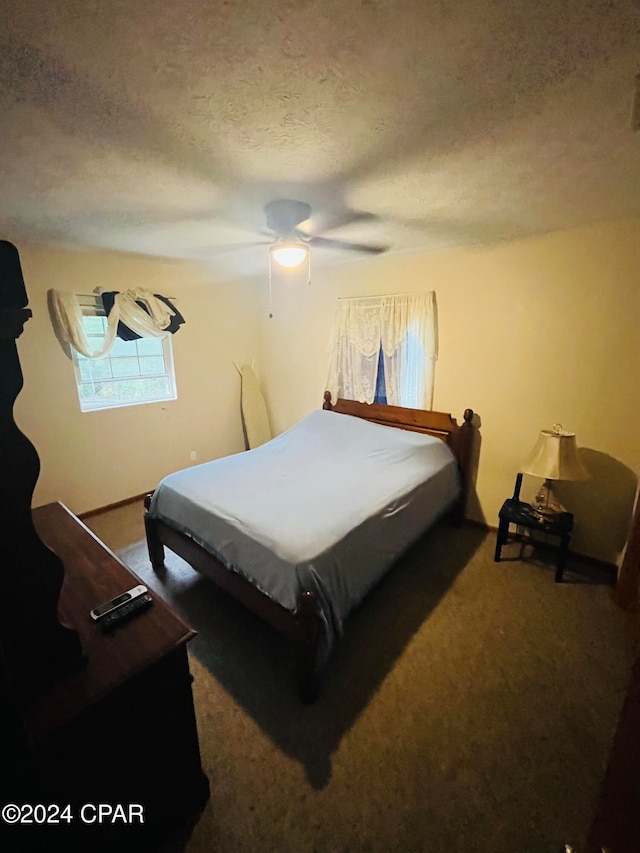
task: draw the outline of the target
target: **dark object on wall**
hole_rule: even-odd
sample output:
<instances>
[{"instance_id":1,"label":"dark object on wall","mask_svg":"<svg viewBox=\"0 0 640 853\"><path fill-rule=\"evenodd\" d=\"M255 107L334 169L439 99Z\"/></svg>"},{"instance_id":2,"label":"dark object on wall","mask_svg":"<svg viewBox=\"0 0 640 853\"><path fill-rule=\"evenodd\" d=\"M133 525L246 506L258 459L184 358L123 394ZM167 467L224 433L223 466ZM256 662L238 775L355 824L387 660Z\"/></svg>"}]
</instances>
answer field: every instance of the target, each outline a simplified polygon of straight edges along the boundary
<instances>
[{"instance_id":1,"label":"dark object on wall","mask_svg":"<svg viewBox=\"0 0 640 853\"><path fill-rule=\"evenodd\" d=\"M170 323L166 330L172 334L178 331L181 325L185 323L184 318L171 302L165 297L155 293L154 296L168 306L174 313ZM119 321L117 329L117 337L126 341L139 340L142 336L133 331L123 323ZM113 307L118 291L101 293L102 300L104 309L108 318ZM136 302L145 312L149 313L145 304L141 301Z\"/></svg>"},{"instance_id":2,"label":"dark object on wall","mask_svg":"<svg viewBox=\"0 0 640 853\"><path fill-rule=\"evenodd\" d=\"M83 659L77 632L61 623L58 617L58 600L64 577L64 568L58 557L42 543L33 525L31 502L40 467L37 451L14 423L13 407L23 382L16 341L31 316L17 248L9 242L0 241L0 463L2 498L2 511L0 515L0 535L3 546L1 571L2 594L0 598L0 653L12 699L18 707L25 707L64 671Z\"/></svg>"}]
</instances>

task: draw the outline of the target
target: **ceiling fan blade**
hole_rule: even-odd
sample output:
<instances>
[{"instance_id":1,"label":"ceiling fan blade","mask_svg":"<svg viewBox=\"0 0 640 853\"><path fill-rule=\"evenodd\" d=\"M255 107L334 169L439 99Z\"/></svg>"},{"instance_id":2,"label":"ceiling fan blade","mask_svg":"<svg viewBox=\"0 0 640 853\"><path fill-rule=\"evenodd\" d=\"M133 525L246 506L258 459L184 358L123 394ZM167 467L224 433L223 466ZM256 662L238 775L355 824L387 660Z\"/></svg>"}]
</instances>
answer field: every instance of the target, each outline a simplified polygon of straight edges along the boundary
<instances>
[{"instance_id":1,"label":"ceiling fan blade","mask_svg":"<svg viewBox=\"0 0 640 853\"><path fill-rule=\"evenodd\" d=\"M258 246L267 246L272 245L273 241L257 241L236 243L232 243L224 245L209 245L207 248L207 252L213 254L218 254L248 248L252 248Z\"/></svg>"},{"instance_id":2,"label":"ceiling fan blade","mask_svg":"<svg viewBox=\"0 0 640 853\"><path fill-rule=\"evenodd\" d=\"M340 211L335 211L326 215L320 214L312 214L309 219L299 224L307 227L299 229L304 233L311 234L318 234L332 231L351 224L358 223L374 222L379 220L379 217L375 214L368 212L349 209L345 209Z\"/></svg>"},{"instance_id":3,"label":"ceiling fan blade","mask_svg":"<svg viewBox=\"0 0 640 853\"><path fill-rule=\"evenodd\" d=\"M310 245L332 249L344 250L372 254L380 254L388 251L388 247L377 246L353 243L326 238L313 236L309 237L300 232L301 238Z\"/></svg>"}]
</instances>

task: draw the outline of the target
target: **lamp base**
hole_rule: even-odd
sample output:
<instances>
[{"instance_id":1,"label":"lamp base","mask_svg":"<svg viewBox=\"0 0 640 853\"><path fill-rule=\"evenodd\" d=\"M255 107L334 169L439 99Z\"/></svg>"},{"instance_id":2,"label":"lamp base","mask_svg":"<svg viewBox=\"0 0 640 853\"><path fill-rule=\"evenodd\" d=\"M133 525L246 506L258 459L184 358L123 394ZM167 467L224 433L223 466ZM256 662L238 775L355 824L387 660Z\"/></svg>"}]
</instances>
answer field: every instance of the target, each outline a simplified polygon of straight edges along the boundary
<instances>
[{"instance_id":1,"label":"lamp base","mask_svg":"<svg viewBox=\"0 0 640 853\"><path fill-rule=\"evenodd\" d=\"M537 515L543 519L548 519L552 518L558 514L565 512L565 509L555 495L553 489L553 481L546 478L534 500L534 507Z\"/></svg>"}]
</instances>

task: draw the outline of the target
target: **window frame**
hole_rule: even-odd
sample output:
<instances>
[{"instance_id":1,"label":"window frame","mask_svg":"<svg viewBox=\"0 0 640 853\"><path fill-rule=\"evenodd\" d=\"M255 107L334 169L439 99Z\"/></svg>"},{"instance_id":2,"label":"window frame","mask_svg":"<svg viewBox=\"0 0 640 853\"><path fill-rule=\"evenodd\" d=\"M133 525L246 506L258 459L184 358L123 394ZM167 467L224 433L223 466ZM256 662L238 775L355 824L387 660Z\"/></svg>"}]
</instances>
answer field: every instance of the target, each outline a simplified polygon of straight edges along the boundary
<instances>
[{"instance_id":1,"label":"window frame","mask_svg":"<svg viewBox=\"0 0 640 853\"><path fill-rule=\"evenodd\" d=\"M169 390L166 396L145 399L125 400L121 397L115 402L111 401L104 404L87 403L81 396L81 387L92 381L82 377L81 363L94 361L83 356L72 347L71 351L76 389L81 412L85 413L143 405L169 402L177 399L177 391L171 334L168 333L160 338L152 338L161 342L164 369L161 373L149 374L138 373L130 376L114 376L112 368L111 376L93 381L115 384L122 381L134 381L140 379L167 378ZM82 312L83 320L87 317L107 317L99 295L79 294L77 298ZM117 338L113 346L132 345L136 350L130 355L113 356L109 352L98 360L111 362L112 358L138 358L145 355L138 352L138 342L149 339L144 337L127 342ZM89 338L90 334L85 327L85 333Z\"/></svg>"}]
</instances>

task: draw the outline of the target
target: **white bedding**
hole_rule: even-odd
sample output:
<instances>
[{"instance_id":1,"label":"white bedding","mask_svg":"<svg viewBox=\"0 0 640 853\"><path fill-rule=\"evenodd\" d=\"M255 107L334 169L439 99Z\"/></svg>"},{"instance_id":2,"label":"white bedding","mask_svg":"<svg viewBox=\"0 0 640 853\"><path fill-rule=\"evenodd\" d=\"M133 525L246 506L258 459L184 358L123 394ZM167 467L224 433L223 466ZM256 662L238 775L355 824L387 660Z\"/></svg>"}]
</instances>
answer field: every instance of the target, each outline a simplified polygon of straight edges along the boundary
<instances>
[{"instance_id":1,"label":"white bedding","mask_svg":"<svg viewBox=\"0 0 640 853\"><path fill-rule=\"evenodd\" d=\"M434 437L367 422L359 418L321 410L313 412L294 427L256 449L176 472L163 479L154 493L149 514L184 533L290 611L295 611L301 589L312 589L318 596L325 630L319 658L324 660L348 613L396 560L458 497L460 488L456 459L445 443Z\"/></svg>"}]
</instances>

